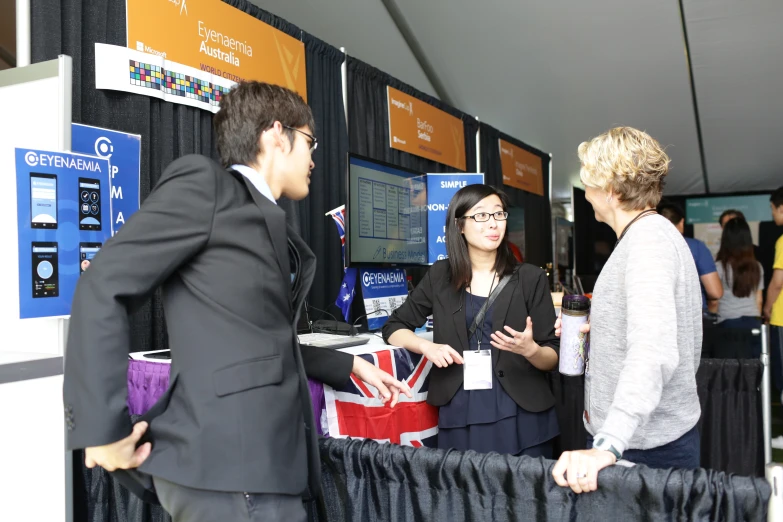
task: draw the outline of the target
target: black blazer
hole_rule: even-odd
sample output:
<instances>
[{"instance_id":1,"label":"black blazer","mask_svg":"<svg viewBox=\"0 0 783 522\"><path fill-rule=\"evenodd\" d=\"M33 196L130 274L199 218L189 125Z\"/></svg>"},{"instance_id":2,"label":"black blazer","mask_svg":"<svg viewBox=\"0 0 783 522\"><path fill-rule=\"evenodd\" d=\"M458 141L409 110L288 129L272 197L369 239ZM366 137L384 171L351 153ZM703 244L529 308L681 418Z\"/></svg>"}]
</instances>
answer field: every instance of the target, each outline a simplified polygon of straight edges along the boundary
<instances>
[{"instance_id":1,"label":"black blazer","mask_svg":"<svg viewBox=\"0 0 783 522\"><path fill-rule=\"evenodd\" d=\"M248 180L204 157L191 155L172 162L138 212L105 244L79 282L73 301L65 360L64 389L68 449L108 444L130 435L131 423L126 405L130 323L128 314L160 285L163 289L163 300L172 364L169 390L143 418L150 421L151 455L138 470L192 488L236 492L302 494L308 486L308 463L311 489L316 492L320 481L319 455L305 369L310 376L336 387L344 385L350 375L354 357L340 352L299 347L294 326L314 277L316 258L304 242L286 226L284 211L260 194ZM292 289L292 266L298 273Z\"/></svg>"},{"instance_id":2,"label":"black blazer","mask_svg":"<svg viewBox=\"0 0 783 522\"><path fill-rule=\"evenodd\" d=\"M441 260L433 265L402 306L396 309L383 328L383 337L387 343L391 334L400 329L414 330L425 324L428 316L433 315L434 334L433 341L438 344L447 344L460 353L469 349L464 291L456 291L450 281L450 266L448 260ZM506 333L503 327L507 325L520 332L525 329L527 315L532 318L534 338L538 344L559 351L559 341L554 332L555 313L547 279L543 270L530 264L522 264L493 303L492 330ZM542 412L554 406L555 400L549 388L546 373L536 368L523 356L499 350L489 345L492 351L493 371L497 380L518 405L531 412ZM429 381L428 403L437 406L443 406L450 401L463 382L463 367L457 363L444 368L432 367Z\"/></svg>"}]
</instances>

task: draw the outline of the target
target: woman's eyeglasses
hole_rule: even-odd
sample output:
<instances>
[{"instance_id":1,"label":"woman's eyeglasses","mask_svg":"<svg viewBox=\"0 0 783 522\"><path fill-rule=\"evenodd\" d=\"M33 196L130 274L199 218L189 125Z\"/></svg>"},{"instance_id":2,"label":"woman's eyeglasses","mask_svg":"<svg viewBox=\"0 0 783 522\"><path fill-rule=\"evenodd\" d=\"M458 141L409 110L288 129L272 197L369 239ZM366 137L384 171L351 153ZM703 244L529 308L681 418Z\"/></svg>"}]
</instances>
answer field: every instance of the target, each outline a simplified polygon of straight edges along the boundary
<instances>
[{"instance_id":1,"label":"woman's eyeglasses","mask_svg":"<svg viewBox=\"0 0 783 522\"><path fill-rule=\"evenodd\" d=\"M508 212L502 211L497 212L493 213L480 212L470 216L463 216L463 219L472 219L477 222L485 222L489 221L490 217L494 217L495 221L502 221L506 220L508 216Z\"/></svg>"}]
</instances>

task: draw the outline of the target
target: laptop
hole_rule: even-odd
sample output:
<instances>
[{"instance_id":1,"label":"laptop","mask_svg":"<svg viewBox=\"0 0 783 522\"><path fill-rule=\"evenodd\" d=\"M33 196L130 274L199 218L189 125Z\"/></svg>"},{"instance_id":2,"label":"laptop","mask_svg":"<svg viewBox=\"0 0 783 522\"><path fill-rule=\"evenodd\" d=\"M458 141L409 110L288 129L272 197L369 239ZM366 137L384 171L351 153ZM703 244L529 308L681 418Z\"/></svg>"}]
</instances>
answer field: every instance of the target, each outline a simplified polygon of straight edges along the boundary
<instances>
[{"instance_id":1,"label":"laptop","mask_svg":"<svg viewBox=\"0 0 783 522\"><path fill-rule=\"evenodd\" d=\"M309 305L305 303L297 325L297 333L300 345L312 347L336 349L358 346L365 344L369 342L369 337L365 336L352 336L323 333L313 333L312 326L307 310Z\"/></svg>"}]
</instances>

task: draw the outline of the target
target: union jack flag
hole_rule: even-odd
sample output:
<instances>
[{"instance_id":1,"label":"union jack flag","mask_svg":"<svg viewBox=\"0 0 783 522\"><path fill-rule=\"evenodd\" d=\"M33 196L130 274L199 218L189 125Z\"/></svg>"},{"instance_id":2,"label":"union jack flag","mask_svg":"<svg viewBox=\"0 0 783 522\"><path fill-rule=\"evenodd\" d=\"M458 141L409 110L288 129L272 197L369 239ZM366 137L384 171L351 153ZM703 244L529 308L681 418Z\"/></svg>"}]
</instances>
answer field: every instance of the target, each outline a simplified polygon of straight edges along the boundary
<instances>
[{"instance_id":1,"label":"union jack flag","mask_svg":"<svg viewBox=\"0 0 783 522\"><path fill-rule=\"evenodd\" d=\"M420 354L413 354L404 349L393 348L359 356L409 385L413 395L413 400L401 394L399 402L393 409L383 404L379 398L377 389L364 383L353 375L347 385L338 391L324 384L326 409L330 437L339 438L373 439L379 442L386 442L417 447L437 447L438 419L438 409L426 403L428 391L428 375L433 364Z\"/></svg>"}]
</instances>

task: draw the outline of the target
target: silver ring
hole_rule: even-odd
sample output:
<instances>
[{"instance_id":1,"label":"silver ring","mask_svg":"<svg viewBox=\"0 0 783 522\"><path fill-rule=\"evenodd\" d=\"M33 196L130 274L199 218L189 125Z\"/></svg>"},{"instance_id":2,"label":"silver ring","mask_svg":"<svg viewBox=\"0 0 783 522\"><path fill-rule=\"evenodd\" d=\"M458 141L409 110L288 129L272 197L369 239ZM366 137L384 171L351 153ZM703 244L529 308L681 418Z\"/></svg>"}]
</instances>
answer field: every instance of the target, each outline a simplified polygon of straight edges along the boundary
<instances>
[{"instance_id":1,"label":"silver ring","mask_svg":"<svg viewBox=\"0 0 783 522\"><path fill-rule=\"evenodd\" d=\"M587 474L585 473L577 473L577 479L583 479L587 477Z\"/></svg>"}]
</instances>

